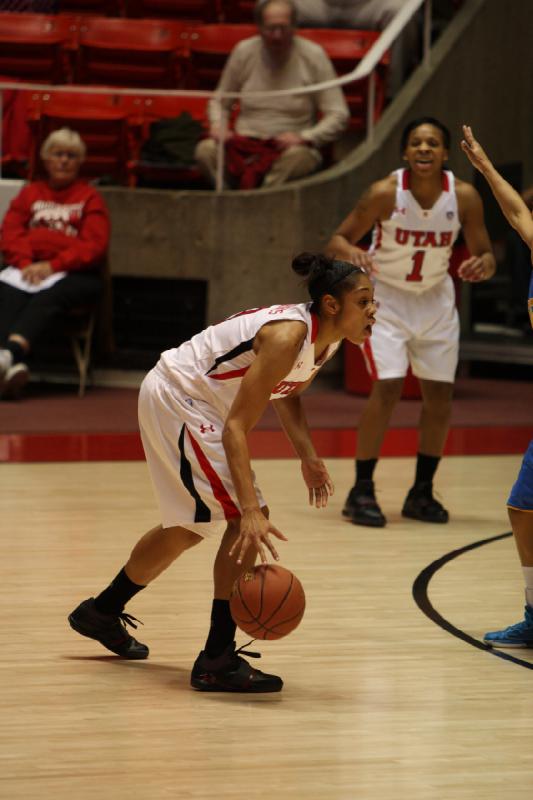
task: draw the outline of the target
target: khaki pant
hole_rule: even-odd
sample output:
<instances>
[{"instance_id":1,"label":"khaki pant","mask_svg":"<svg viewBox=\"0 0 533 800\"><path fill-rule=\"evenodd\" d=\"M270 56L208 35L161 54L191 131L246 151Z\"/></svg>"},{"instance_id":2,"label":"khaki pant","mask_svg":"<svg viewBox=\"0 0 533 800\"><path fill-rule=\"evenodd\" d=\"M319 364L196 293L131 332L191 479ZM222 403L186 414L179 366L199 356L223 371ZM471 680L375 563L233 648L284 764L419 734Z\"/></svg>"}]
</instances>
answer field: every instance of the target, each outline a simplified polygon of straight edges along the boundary
<instances>
[{"instance_id":1,"label":"khaki pant","mask_svg":"<svg viewBox=\"0 0 533 800\"><path fill-rule=\"evenodd\" d=\"M274 187L294 179L300 178L312 173L320 166L322 159L320 152L314 148L303 145L297 145L283 150L263 179L262 187ZM213 139L209 138L199 141L195 151L195 158L202 173L214 186L216 181L218 143ZM224 188L228 188L225 177L224 182Z\"/></svg>"}]
</instances>

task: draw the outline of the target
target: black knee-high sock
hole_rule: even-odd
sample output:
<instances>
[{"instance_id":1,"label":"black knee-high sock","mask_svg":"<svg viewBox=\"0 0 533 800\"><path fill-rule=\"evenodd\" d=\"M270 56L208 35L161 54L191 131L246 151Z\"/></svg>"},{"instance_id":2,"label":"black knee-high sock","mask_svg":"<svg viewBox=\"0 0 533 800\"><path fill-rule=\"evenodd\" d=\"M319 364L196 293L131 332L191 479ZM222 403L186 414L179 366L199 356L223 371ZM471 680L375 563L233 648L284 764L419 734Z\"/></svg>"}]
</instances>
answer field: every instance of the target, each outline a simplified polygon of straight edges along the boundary
<instances>
[{"instance_id":1,"label":"black knee-high sock","mask_svg":"<svg viewBox=\"0 0 533 800\"><path fill-rule=\"evenodd\" d=\"M373 480L373 475L377 462L377 458L371 459L356 459L356 486L359 481L364 481Z\"/></svg>"},{"instance_id":2,"label":"black knee-high sock","mask_svg":"<svg viewBox=\"0 0 533 800\"><path fill-rule=\"evenodd\" d=\"M416 471L415 478L415 486L425 483L431 483L432 481L440 461L440 457L427 455L418 452L417 457Z\"/></svg>"},{"instance_id":3,"label":"black knee-high sock","mask_svg":"<svg viewBox=\"0 0 533 800\"><path fill-rule=\"evenodd\" d=\"M130 580L123 568L113 580L111 584L98 595L95 599L95 604L97 611L104 614L117 615L123 611L125 605L131 598L145 587L137 584Z\"/></svg>"},{"instance_id":4,"label":"black knee-high sock","mask_svg":"<svg viewBox=\"0 0 533 800\"><path fill-rule=\"evenodd\" d=\"M227 646L233 642L235 635L236 625L231 616L229 604L229 600L214 599L212 605L210 630L208 636L204 649L208 657L215 658L223 653Z\"/></svg>"}]
</instances>

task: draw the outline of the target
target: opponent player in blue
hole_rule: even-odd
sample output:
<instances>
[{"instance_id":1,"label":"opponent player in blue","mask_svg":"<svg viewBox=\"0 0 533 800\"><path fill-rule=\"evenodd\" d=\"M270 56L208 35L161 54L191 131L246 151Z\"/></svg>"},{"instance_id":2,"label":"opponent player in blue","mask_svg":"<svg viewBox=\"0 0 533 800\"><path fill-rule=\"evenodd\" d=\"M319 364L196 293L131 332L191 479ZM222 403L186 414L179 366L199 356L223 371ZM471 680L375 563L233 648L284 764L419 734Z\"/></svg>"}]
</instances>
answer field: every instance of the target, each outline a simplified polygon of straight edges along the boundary
<instances>
[{"instance_id":1,"label":"opponent player in blue","mask_svg":"<svg viewBox=\"0 0 533 800\"><path fill-rule=\"evenodd\" d=\"M485 634L484 641L495 647L533 647L533 439L525 454L520 471L507 503L509 516L525 579L525 596L526 602L524 619L502 630ZM469 126L463 126L464 139L460 145L471 162L485 177L495 197L508 221L530 248L533 262L533 219L530 211L518 193L499 174L480 145L475 139ZM528 307L531 323L533 327L533 272L529 289Z\"/></svg>"}]
</instances>

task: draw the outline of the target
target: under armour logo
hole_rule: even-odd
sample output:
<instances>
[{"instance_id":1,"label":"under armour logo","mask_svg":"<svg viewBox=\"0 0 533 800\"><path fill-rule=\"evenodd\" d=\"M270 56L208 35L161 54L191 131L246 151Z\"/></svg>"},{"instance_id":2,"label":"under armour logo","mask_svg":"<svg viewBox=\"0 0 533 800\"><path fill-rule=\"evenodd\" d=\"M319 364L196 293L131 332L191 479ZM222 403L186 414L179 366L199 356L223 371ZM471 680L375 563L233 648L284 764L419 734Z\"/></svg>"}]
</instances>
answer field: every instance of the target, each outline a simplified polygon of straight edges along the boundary
<instances>
[{"instance_id":1,"label":"under armour logo","mask_svg":"<svg viewBox=\"0 0 533 800\"><path fill-rule=\"evenodd\" d=\"M204 434L209 431L211 432L215 432L215 429L211 423L207 426L201 423L200 427L200 431L203 435Z\"/></svg>"},{"instance_id":2,"label":"under armour logo","mask_svg":"<svg viewBox=\"0 0 533 800\"><path fill-rule=\"evenodd\" d=\"M303 365L303 361L299 361L296 365L296 369L300 369Z\"/></svg>"}]
</instances>

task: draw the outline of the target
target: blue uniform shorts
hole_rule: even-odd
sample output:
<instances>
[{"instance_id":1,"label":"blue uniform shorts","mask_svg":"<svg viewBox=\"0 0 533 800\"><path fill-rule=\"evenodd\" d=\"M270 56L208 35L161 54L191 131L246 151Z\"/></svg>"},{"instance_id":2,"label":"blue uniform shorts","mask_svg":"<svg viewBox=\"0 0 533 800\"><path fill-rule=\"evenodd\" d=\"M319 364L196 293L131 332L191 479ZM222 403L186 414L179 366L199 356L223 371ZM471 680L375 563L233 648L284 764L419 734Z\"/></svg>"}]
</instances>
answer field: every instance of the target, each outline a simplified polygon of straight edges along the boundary
<instances>
[{"instance_id":1,"label":"blue uniform shorts","mask_svg":"<svg viewBox=\"0 0 533 800\"><path fill-rule=\"evenodd\" d=\"M517 479L508 498L507 505L512 508L528 511L533 511L533 439L529 445L524 457Z\"/></svg>"}]
</instances>

